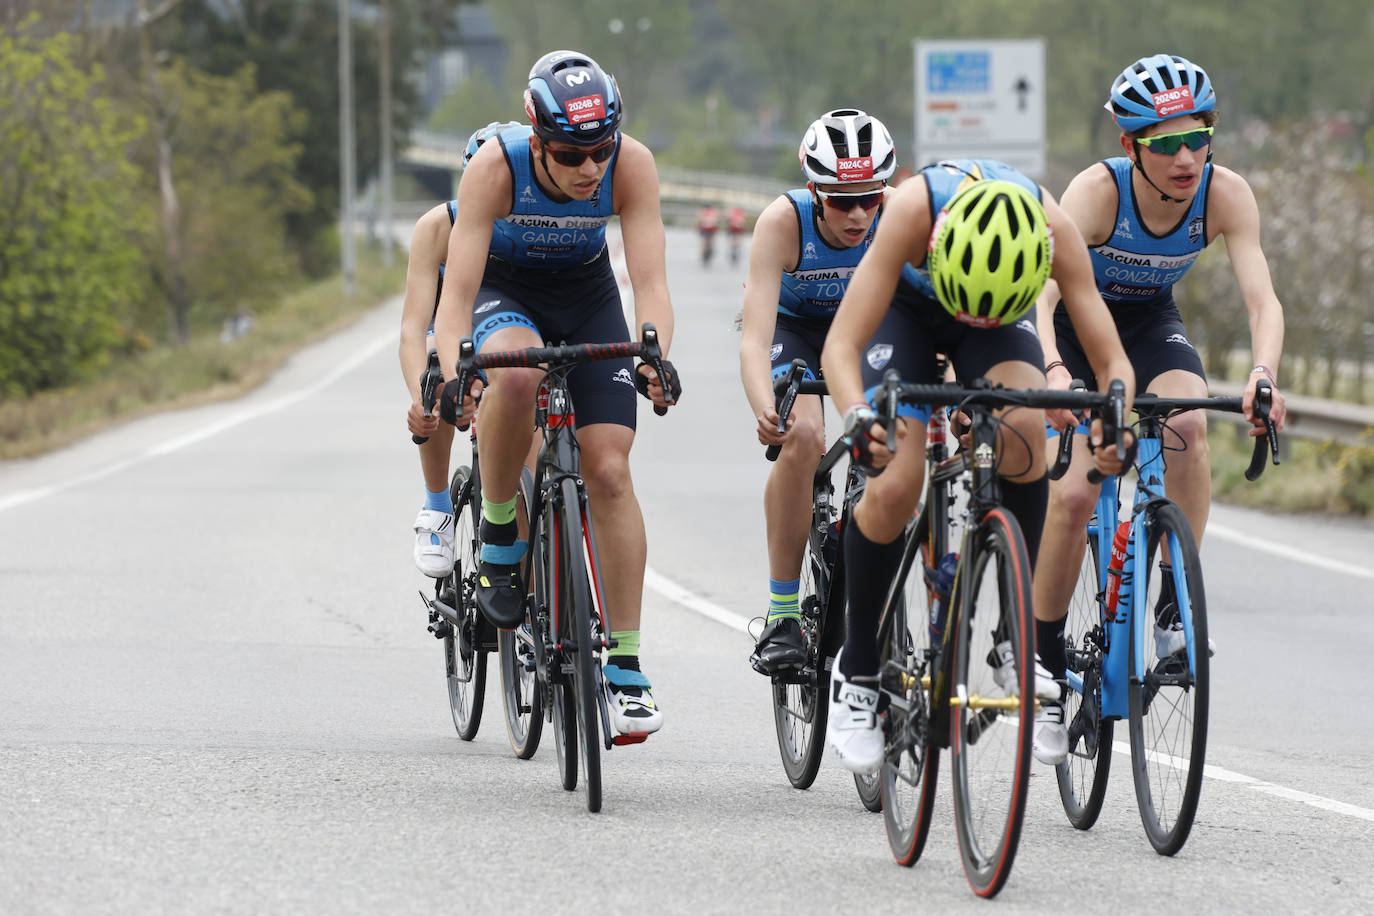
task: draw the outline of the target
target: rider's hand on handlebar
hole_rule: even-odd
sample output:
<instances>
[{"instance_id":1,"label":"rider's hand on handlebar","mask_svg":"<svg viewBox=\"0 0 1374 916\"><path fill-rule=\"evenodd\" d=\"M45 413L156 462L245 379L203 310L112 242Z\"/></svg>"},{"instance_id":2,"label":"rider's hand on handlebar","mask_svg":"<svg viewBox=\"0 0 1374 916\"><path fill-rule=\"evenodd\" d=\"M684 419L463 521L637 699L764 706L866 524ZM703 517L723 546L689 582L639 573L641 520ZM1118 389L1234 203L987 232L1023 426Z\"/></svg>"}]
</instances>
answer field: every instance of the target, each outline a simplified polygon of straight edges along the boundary
<instances>
[{"instance_id":1,"label":"rider's hand on handlebar","mask_svg":"<svg viewBox=\"0 0 1374 916\"><path fill-rule=\"evenodd\" d=\"M892 459L894 454L886 445L887 433L883 425L879 423L876 412L870 407L850 407L844 418L844 434L849 437L851 460L875 471L881 471ZM905 437L906 424L898 419L896 431L898 444Z\"/></svg>"},{"instance_id":2,"label":"rider's hand on handlebar","mask_svg":"<svg viewBox=\"0 0 1374 916\"><path fill-rule=\"evenodd\" d=\"M463 400L463 415L460 419L457 415L457 404L459 397L459 380L453 379L445 382L439 398L439 415L445 422L458 426L461 420L461 428L466 428L474 415L476 408L476 394L482 390L483 385L480 376L472 379L467 393Z\"/></svg>"},{"instance_id":3,"label":"rider's hand on handlebar","mask_svg":"<svg viewBox=\"0 0 1374 916\"><path fill-rule=\"evenodd\" d=\"M1072 429L1077 427L1080 421L1072 410L1056 408L1045 410L1046 421L1049 426L1061 432ZM1060 362L1047 371L1046 376L1047 381L1046 388L1050 390L1069 390L1073 381L1071 372Z\"/></svg>"},{"instance_id":4,"label":"rider's hand on handlebar","mask_svg":"<svg viewBox=\"0 0 1374 916\"><path fill-rule=\"evenodd\" d=\"M1122 434L1126 444L1126 455L1124 460L1117 460L1117 451L1112 442L1103 447L1103 426L1101 418L1095 418L1090 426L1089 442L1092 452L1096 469L1105 476L1119 476L1132 466L1136 451L1136 438L1134 432L1126 428Z\"/></svg>"},{"instance_id":5,"label":"rider's hand on handlebar","mask_svg":"<svg viewBox=\"0 0 1374 916\"><path fill-rule=\"evenodd\" d=\"M439 420L438 414L431 411L430 416L426 417L424 406L418 398L412 402L407 412L407 425L409 430L413 435L427 438L433 436L438 428Z\"/></svg>"},{"instance_id":6,"label":"rider's hand on handlebar","mask_svg":"<svg viewBox=\"0 0 1374 916\"><path fill-rule=\"evenodd\" d=\"M1276 432L1283 432L1286 409L1285 400L1276 383L1269 379L1267 375L1260 372L1258 368L1250 376L1242 397L1242 411L1245 418L1253 424L1249 434L1252 438L1266 435L1266 427L1263 419L1255 416L1254 403L1257 385L1262 380L1270 381L1272 397L1268 418L1274 423Z\"/></svg>"},{"instance_id":7,"label":"rider's hand on handlebar","mask_svg":"<svg viewBox=\"0 0 1374 916\"><path fill-rule=\"evenodd\" d=\"M654 404L656 409L666 409L669 405L664 395L663 387L656 371L647 363L640 363L636 368L636 387L639 393L650 399ZM679 401L682 391L680 375L669 360L665 359L661 361L668 376L669 388L672 398L672 405Z\"/></svg>"},{"instance_id":8,"label":"rider's hand on handlebar","mask_svg":"<svg viewBox=\"0 0 1374 916\"><path fill-rule=\"evenodd\" d=\"M757 434L760 444L767 445L780 445L784 443L788 433L778 431L778 415L777 410L770 406L757 416ZM794 416L788 416L787 425L789 432L794 422Z\"/></svg>"}]
</instances>

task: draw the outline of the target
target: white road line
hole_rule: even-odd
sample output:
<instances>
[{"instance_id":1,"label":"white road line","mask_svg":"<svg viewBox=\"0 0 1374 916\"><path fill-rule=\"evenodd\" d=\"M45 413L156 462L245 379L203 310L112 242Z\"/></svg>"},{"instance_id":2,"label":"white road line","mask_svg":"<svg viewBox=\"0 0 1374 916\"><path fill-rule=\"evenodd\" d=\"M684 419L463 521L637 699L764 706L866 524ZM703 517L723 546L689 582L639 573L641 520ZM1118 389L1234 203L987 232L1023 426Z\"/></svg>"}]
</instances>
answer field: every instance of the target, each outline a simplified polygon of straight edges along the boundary
<instances>
[{"instance_id":1,"label":"white road line","mask_svg":"<svg viewBox=\"0 0 1374 916\"><path fill-rule=\"evenodd\" d=\"M396 341L397 332L393 330L375 339L307 386L234 413L194 430L153 445L141 452L84 474L80 474L56 484L16 492L0 497L0 512L42 499L115 474L151 458L169 454L209 438L235 426L280 410L319 393L373 356L385 346Z\"/></svg>"},{"instance_id":2,"label":"white road line","mask_svg":"<svg viewBox=\"0 0 1374 916\"><path fill-rule=\"evenodd\" d=\"M1206 528L1207 537L1215 536L1252 549L1306 564L1348 575L1370 579L1374 579L1374 568L1363 567L1336 560L1269 540L1253 537L1235 529L1209 522Z\"/></svg>"},{"instance_id":3,"label":"white road line","mask_svg":"<svg viewBox=\"0 0 1374 916\"><path fill-rule=\"evenodd\" d=\"M1245 786L1250 789L1336 813L1374 822L1374 810L1274 784L1213 765L1205 765L1203 774L1209 778ZM744 617L698 596L654 570L646 567L645 585L663 597L721 624L742 632L748 632L748 622ZM1116 740L1113 744L1113 751L1130 757L1130 745ZM1153 755L1155 759L1177 768L1181 763L1162 755Z\"/></svg>"}]
</instances>

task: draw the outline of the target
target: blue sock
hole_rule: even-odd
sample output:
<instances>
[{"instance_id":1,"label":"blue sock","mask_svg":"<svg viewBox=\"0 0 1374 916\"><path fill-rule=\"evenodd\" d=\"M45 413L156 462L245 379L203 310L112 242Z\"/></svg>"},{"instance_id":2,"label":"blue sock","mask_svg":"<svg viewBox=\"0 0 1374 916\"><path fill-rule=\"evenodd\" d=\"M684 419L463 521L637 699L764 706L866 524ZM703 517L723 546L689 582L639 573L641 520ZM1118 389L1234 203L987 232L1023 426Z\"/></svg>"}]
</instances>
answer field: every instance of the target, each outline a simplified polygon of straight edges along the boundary
<instances>
[{"instance_id":1,"label":"blue sock","mask_svg":"<svg viewBox=\"0 0 1374 916\"><path fill-rule=\"evenodd\" d=\"M425 509L452 514L453 508L449 489L446 487L437 492L431 492L426 489ZM439 544L441 540L435 535L431 535L432 544Z\"/></svg>"},{"instance_id":2,"label":"blue sock","mask_svg":"<svg viewBox=\"0 0 1374 916\"><path fill-rule=\"evenodd\" d=\"M770 623L776 619L783 618L789 618L800 620L799 601L799 579L783 581L770 578L770 603L766 621Z\"/></svg>"}]
</instances>

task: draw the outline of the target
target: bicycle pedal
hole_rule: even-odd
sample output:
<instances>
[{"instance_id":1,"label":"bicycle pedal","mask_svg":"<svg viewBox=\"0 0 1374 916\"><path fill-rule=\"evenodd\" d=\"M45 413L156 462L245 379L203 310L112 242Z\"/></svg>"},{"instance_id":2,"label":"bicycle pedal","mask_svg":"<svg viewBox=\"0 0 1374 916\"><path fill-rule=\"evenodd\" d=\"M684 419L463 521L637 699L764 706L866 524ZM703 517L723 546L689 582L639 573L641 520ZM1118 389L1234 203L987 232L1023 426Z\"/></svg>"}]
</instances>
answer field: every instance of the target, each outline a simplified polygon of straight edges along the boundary
<instances>
[{"instance_id":1,"label":"bicycle pedal","mask_svg":"<svg viewBox=\"0 0 1374 916\"><path fill-rule=\"evenodd\" d=\"M445 619L429 624L428 630L433 634L436 639L444 639L453 636L453 628Z\"/></svg>"},{"instance_id":2,"label":"bicycle pedal","mask_svg":"<svg viewBox=\"0 0 1374 916\"><path fill-rule=\"evenodd\" d=\"M644 732L639 733L619 734L613 736L613 744L620 746L643 743L647 738L650 733Z\"/></svg>"}]
</instances>

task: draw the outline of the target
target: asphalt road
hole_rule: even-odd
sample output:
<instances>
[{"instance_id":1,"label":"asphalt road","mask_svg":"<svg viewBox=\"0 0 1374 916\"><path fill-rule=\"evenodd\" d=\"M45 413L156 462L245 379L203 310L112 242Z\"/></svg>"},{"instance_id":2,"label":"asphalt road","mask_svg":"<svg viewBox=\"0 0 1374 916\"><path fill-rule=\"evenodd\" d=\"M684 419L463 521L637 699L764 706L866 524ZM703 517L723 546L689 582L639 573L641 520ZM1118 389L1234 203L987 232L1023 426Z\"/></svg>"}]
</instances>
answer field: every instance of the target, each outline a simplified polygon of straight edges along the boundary
<instances>
[{"instance_id":1,"label":"asphalt road","mask_svg":"<svg viewBox=\"0 0 1374 916\"><path fill-rule=\"evenodd\" d=\"M637 907L665 913L788 913L979 910L962 877L944 785L925 856L909 871L891 863L880 818L860 808L850 777L829 758L810 792L791 789L779 766L765 681L749 671L743 622L767 605L760 492L766 471L738 383L734 329L744 267L697 268L694 236L673 231L668 263L679 327L672 355L688 386L681 405L662 420L642 409L633 469L651 536L642 657L666 716L665 729L645 744L604 754L605 811L589 815L582 794L562 791L549 745L530 762L513 759L494 704L475 741L459 742L450 723L439 644L426 632L408 530L421 490L394 353L400 302L389 302L346 331L300 354L261 390L238 402L144 418L37 460L0 464L0 913L288 913L579 912ZM1157 857L1143 838L1125 756L1118 757L1102 820L1086 833L1064 820L1051 770L1036 768L1015 872L994 905L1003 912L1136 912L1167 907L1214 912L1374 912L1374 721L1366 701L1374 627L1374 526L1331 519L1289 518L1216 507L1204 551L1211 629L1216 642L1207 780L1192 838L1176 858Z\"/></svg>"}]
</instances>

